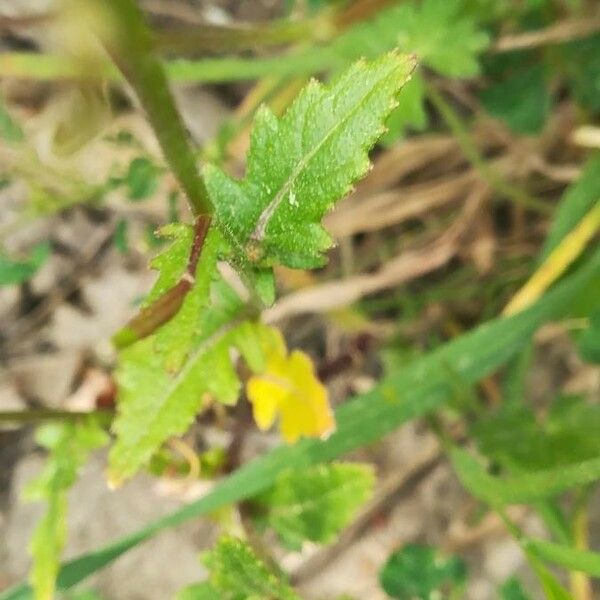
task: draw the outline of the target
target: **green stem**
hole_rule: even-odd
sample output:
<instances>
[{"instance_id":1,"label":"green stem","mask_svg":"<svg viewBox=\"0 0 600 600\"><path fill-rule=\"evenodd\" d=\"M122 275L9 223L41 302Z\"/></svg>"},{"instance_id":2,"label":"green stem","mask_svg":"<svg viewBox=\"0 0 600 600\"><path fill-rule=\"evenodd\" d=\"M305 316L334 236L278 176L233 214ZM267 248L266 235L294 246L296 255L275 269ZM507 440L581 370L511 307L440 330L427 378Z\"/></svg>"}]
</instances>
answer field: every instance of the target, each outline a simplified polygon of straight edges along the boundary
<instances>
[{"instance_id":1,"label":"green stem","mask_svg":"<svg viewBox=\"0 0 600 600\"><path fill-rule=\"evenodd\" d=\"M105 32L99 27L100 38L119 70L134 89L139 99L158 140L165 158L185 193L195 217L212 215L212 205L204 182L198 171L194 153L192 149L182 120L168 86L168 82L164 69L154 53L155 44L152 33L145 23L142 13L132 0L87 0L95 3L101 8L108 8L112 17L110 32Z\"/></svg>"},{"instance_id":2,"label":"green stem","mask_svg":"<svg viewBox=\"0 0 600 600\"><path fill-rule=\"evenodd\" d=\"M169 80L175 83L221 83L235 81L249 81L265 76L308 75L337 66L343 59L324 45L322 48L269 57L248 58L230 57L193 60L183 59L175 59L163 62L163 68ZM45 80L77 79L85 75L80 66L70 58L56 55L18 52L10 52L0 55L0 77L9 77L26 79ZM99 71L95 75L99 78L117 80L122 78L121 71L107 61L99 67Z\"/></svg>"},{"instance_id":3,"label":"green stem","mask_svg":"<svg viewBox=\"0 0 600 600\"><path fill-rule=\"evenodd\" d=\"M548 214L552 212L552 208L538 199L531 196L523 190L507 181L486 162L473 141L468 128L453 108L433 86L428 86L428 96L452 132L466 158L477 170L485 181L500 194L508 198L517 204L542 214Z\"/></svg>"}]
</instances>

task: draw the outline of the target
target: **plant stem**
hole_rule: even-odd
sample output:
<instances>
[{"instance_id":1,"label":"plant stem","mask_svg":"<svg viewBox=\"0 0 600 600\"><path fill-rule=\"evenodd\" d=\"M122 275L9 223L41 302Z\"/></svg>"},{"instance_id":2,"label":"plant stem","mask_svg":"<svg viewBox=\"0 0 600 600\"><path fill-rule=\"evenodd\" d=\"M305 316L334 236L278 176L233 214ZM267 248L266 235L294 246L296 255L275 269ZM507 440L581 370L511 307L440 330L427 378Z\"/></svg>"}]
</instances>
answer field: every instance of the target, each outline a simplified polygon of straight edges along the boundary
<instances>
[{"instance_id":1,"label":"plant stem","mask_svg":"<svg viewBox=\"0 0 600 600\"><path fill-rule=\"evenodd\" d=\"M106 25L110 25L108 33L104 32L102 27L98 27L98 35L109 54L125 78L133 87L139 99L158 140L167 163L180 183L195 217L212 215L212 205L203 180L198 171L194 153L192 149L182 120L168 86L166 74L154 51L155 45L152 33L145 23L142 13L132 0L87 0L94 3L104 10L108 9L112 18Z\"/></svg>"},{"instance_id":2,"label":"plant stem","mask_svg":"<svg viewBox=\"0 0 600 600\"><path fill-rule=\"evenodd\" d=\"M211 225L213 208L203 179L197 167L195 154L190 144L183 122L170 91L164 69L154 53L154 42L152 34L144 21L142 13L132 0L87 0L97 4L99 8L110 10L110 32L105 32L99 27L100 39L115 63L126 79L133 87L145 111L163 152L165 159L178 181L185 194L195 219L194 226L194 238L186 270L179 282L130 321L127 326L116 334L113 340L117 347L122 348L151 333L177 313L195 280L196 268L200 259L205 238Z\"/></svg>"},{"instance_id":3,"label":"plant stem","mask_svg":"<svg viewBox=\"0 0 600 600\"><path fill-rule=\"evenodd\" d=\"M113 336L112 341L116 348L122 349L147 336L169 320L177 313L188 293L194 284L196 271L203 245L211 223L210 217L200 215L195 222L194 237L185 273L175 285L158 298L151 304L143 309L120 330Z\"/></svg>"},{"instance_id":4,"label":"plant stem","mask_svg":"<svg viewBox=\"0 0 600 600\"><path fill-rule=\"evenodd\" d=\"M589 496L589 488L583 488L579 493L576 503L575 512L573 520L573 532L574 544L577 549L584 551L588 549L588 531L589 525L588 520L587 503ZM576 600L593 600L593 593L591 583L589 578L585 573L576 571L570 571L570 583L573 596Z\"/></svg>"},{"instance_id":5,"label":"plant stem","mask_svg":"<svg viewBox=\"0 0 600 600\"><path fill-rule=\"evenodd\" d=\"M551 213L551 208L543 202L531 196L523 190L507 181L488 164L480 153L472 139L467 127L453 108L433 86L428 86L428 96L452 132L468 161L475 167L482 177L491 187L517 204L542 214L547 214Z\"/></svg>"}]
</instances>

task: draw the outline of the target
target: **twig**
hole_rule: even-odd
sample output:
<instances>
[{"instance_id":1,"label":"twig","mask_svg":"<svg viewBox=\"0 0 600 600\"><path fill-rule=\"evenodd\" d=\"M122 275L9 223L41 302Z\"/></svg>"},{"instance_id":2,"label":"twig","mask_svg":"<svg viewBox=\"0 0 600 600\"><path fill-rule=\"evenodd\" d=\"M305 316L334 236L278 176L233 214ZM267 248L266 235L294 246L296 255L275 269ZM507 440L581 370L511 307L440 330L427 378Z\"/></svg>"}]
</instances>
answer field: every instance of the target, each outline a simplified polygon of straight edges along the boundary
<instances>
[{"instance_id":1,"label":"twig","mask_svg":"<svg viewBox=\"0 0 600 600\"><path fill-rule=\"evenodd\" d=\"M600 18L591 18L566 20L541 30L522 33L500 37L491 47L491 51L496 52L505 52L567 42L587 37L600 30Z\"/></svg>"}]
</instances>

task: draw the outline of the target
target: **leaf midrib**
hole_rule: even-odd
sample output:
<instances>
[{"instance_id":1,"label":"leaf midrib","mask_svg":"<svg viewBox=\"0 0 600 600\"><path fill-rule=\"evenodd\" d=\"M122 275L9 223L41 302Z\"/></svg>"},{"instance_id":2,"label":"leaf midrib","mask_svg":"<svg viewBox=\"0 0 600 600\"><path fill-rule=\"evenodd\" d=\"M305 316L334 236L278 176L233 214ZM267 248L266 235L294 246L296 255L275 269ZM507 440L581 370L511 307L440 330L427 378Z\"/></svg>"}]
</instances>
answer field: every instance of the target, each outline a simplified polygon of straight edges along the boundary
<instances>
[{"instance_id":1,"label":"leaf midrib","mask_svg":"<svg viewBox=\"0 0 600 600\"><path fill-rule=\"evenodd\" d=\"M303 157L296 167L291 173L277 193L260 215L254 230L249 239L259 242L263 240L269 223L275 212L298 178L321 149L342 126L347 124L359 109L364 108L364 104L376 91L381 82L391 77L396 71L400 69L400 65L394 65L392 71L387 73L377 80L343 118L336 122L334 126L329 130L314 148ZM363 146L359 150L364 151ZM323 92L322 86L319 91ZM322 94L320 100L324 97Z\"/></svg>"}]
</instances>

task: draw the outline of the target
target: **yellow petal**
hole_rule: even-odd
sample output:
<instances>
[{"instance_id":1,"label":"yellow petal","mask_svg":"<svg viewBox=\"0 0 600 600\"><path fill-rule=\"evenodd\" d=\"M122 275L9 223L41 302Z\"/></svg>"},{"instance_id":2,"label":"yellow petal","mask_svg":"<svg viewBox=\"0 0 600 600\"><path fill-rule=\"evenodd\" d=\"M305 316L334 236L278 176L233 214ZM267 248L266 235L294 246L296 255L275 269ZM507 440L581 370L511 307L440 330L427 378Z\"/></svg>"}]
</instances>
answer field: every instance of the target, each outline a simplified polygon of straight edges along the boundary
<instances>
[{"instance_id":1,"label":"yellow petal","mask_svg":"<svg viewBox=\"0 0 600 600\"><path fill-rule=\"evenodd\" d=\"M316 377L312 361L308 355L300 351L294 351L288 356L283 338L278 329L264 327L262 343L265 354L265 371L248 379L247 394L253 406L253 416L261 430L269 429L279 413L280 419L280 427L283 438L291 444L301 437L322 437L332 432L335 427L334 417L329 405L327 390Z\"/></svg>"},{"instance_id":2,"label":"yellow petal","mask_svg":"<svg viewBox=\"0 0 600 600\"><path fill-rule=\"evenodd\" d=\"M262 376L252 376L247 383L247 394L253 408L253 417L259 428L264 431L270 428L273 424L276 417L282 394L281 388L276 384Z\"/></svg>"}]
</instances>

